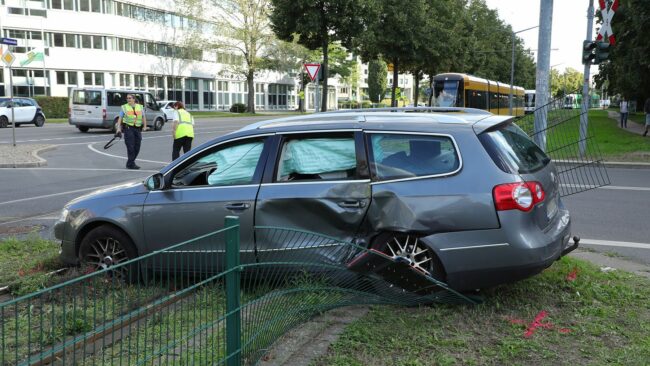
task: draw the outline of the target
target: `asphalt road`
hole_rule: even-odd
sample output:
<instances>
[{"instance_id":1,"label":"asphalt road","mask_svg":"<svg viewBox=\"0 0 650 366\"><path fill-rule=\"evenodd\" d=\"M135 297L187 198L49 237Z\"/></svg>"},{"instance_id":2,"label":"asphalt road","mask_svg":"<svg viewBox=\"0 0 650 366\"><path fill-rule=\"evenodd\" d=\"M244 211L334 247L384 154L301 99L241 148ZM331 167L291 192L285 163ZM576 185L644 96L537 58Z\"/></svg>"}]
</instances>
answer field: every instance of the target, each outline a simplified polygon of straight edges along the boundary
<instances>
[{"instance_id":1,"label":"asphalt road","mask_svg":"<svg viewBox=\"0 0 650 366\"><path fill-rule=\"evenodd\" d=\"M36 229L42 236L51 238L51 227L65 203L74 198L102 187L145 178L170 162L172 141L170 129L168 125L161 130L144 133L141 151L137 163L143 168L138 171L124 169L126 161L126 150L122 141L106 151L102 146L113 136L109 131L92 131L83 134L69 124L50 124L40 128L24 126L16 130L17 144L56 144L56 149L41 154L47 161L47 167L36 168L0 169L0 238ZM573 223L573 233L582 237L581 245L600 252L610 252L650 266L650 169L607 168L612 185L563 198L564 203L571 211ZM196 135L194 146L253 122L273 118L273 116L230 118L198 119L195 127ZM0 143L11 143L11 129L0 129Z\"/></svg>"}]
</instances>

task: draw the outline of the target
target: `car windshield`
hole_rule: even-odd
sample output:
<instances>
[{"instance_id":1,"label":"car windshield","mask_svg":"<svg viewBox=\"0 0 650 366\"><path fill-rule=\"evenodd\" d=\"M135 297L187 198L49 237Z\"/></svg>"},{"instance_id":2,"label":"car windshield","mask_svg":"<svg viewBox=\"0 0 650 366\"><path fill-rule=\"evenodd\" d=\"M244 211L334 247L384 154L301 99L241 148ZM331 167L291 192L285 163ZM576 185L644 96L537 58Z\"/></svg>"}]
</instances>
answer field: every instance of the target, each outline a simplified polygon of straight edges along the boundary
<instances>
[{"instance_id":1,"label":"car windshield","mask_svg":"<svg viewBox=\"0 0 650 366\"><path fill-rule=\"evenodd\" d=\"M526 174L535 172L546 166L551 160L526 134L526 133L513 123L509 123L498 128L482 134L479 137L482 143L496 164L504 171L517 174Z\"/></svg>"},{"instance_id":2,"label":"car windshield","mask_svg":"<svg viewBox=\"0 0 650 366\"><path fill-rule=\"evenodd\" d=\"M8 98L0 98L0 107L8 107L10 104L10 99Z\"/></svg>"}]
</instances>

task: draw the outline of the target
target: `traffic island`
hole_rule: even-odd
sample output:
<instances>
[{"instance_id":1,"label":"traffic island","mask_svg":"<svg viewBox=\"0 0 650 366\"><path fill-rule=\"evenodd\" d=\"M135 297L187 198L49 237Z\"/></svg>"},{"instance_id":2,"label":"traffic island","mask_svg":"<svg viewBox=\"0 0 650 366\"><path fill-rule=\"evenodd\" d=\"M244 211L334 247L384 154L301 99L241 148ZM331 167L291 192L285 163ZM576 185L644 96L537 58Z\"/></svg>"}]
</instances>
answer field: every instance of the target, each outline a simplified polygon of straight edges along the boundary
<instances>
[{"instance_id":1,"label":"traffic island","mask_svg":"<svg viewBox=\"0 0 650 366\"><path fill-rule=\"evenodd\" d=\"M37 144L21 144L14 146L11 144L0 144L0 168L13 168L36 167L46 166L48 164L46 160L38 156L39 153L54 149L55 145Z\"/></svg>"}]
</instances>

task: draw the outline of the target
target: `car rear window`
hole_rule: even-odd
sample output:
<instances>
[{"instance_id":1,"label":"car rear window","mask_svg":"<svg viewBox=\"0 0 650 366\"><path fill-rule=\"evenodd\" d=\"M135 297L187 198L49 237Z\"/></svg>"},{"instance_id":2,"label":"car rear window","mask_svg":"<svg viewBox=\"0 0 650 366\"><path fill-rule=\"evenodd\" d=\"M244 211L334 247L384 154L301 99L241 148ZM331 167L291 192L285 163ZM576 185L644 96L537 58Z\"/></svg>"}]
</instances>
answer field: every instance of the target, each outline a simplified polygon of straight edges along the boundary
<instances>
[{"instance_id":1,"label":"car rear window","mask_svg":"<svg viewBox=\"0 0 650 366\"><path fill-rule=\"evenodd\" d=\"M509 123L497 127L496 129L490 130L479 135L479 139L497 166L505 172L516 174L524 174L533 173L543 168L552 160L530 139L526 133L513 123Z\"/></svg>"},{"instance_id":2,"label":"car rear window","mask_svg":"<svg viewBox=\"0 0 650 366\"><path fill-rule=\"evenodd\" d=\"M380 133L371 133L370 138L372 157L371 169L375 180L383 181L388 180L429 176L446 175L456 172L460 167L460 159L455 146L451 138L446 136L428 135Z\"/></svg>"},{"instance_id":3,"label":"car rear window","mask_svg":"<svg viewBox=\"0 0 650 366\"><path fill-rule=\"evenodd\" d=\"M101 91L77 90L73 90L73 104L78 105L94 105L98 106L101 105Z\"/></svg>"}]
</instances>

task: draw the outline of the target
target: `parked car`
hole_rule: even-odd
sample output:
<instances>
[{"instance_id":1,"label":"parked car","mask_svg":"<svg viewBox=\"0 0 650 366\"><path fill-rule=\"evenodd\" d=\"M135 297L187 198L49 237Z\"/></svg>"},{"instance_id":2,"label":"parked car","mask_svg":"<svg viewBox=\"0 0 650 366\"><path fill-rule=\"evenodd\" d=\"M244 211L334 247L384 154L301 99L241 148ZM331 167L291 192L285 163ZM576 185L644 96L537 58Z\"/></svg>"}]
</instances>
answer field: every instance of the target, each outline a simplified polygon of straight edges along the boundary
<instances>
[{"instance_id":1,"label":"parked car","mask_svg":"<svg viewBox=\"0 0 650 366\"><path fill-rule=\"evenodd\" d=\"M362 111L325 113L259 122L201 145L145 180L100 191L68 203L54 229L62 247L61 258L65 263L74 264L80 261L101 268L181 242L221 228L226 215L239 215L242 247L254 245L257 253L266 249L283 253L283 243L255 242L254 226L286 227L320 233L343 240L363 243L394 258L406 261L415 269L447 283L454 289L464 290L488 287L526 277L539 272L578 245L569 243L571 218L559 195L557 173L553 161L507 116L498 116L482 111L445 108L446 113L417 113ZM209 249L222 254L224 247L218 244ZM436 108L414 108L420 111L436 111ZM244 260L255 260L250 251ZM286 250L287 255L296 255L294 251Z\"/></svg>"},{"instance_id":2,"label":"parked car","mask_svg":"<svg viewBox=\"0 0 650 366\"><path fill-rule=\"evenodd\" d=\"M165 118L167 122L173 119L173 111L174 113L173 105L177 102L174 100L164 100L162 101L158 101L158 107L159 105L161 111L165 114Z\"/></svg>"},{"instance_id":3,"label":"parked car","mask_svg":"<svg viewBox=\"0 0 650 366\"><path fill-rule=\"evenodd\" d=\"M13 111L13 116L16 126L19 126L23 124L33 124L38 127L42 127L46 123L46 118L41 108L35 100L31 98L18 97L13 99L14 106ZM11 98L4 97L0 97L0 128L8 127L11 123L12 117Z\"/></svg>"},{"instance_id":4,"label":"parked car","mask_svg":"<svg viewBox=\"0 0 650 366\"><path fill-rule=\"evenodd\" d=\"M133 90L94 88L72 88L70 93L69 110L69 124L76 126L82 132L86 132L91 128L109 129L115 131L122 104L127 104L126 99L126 94L134 94L138 103L143 105L148 126L156 131L162 129L166 120L165 114L160 109L154 96L149 92Z\"/></svg>"}]
</instances>

